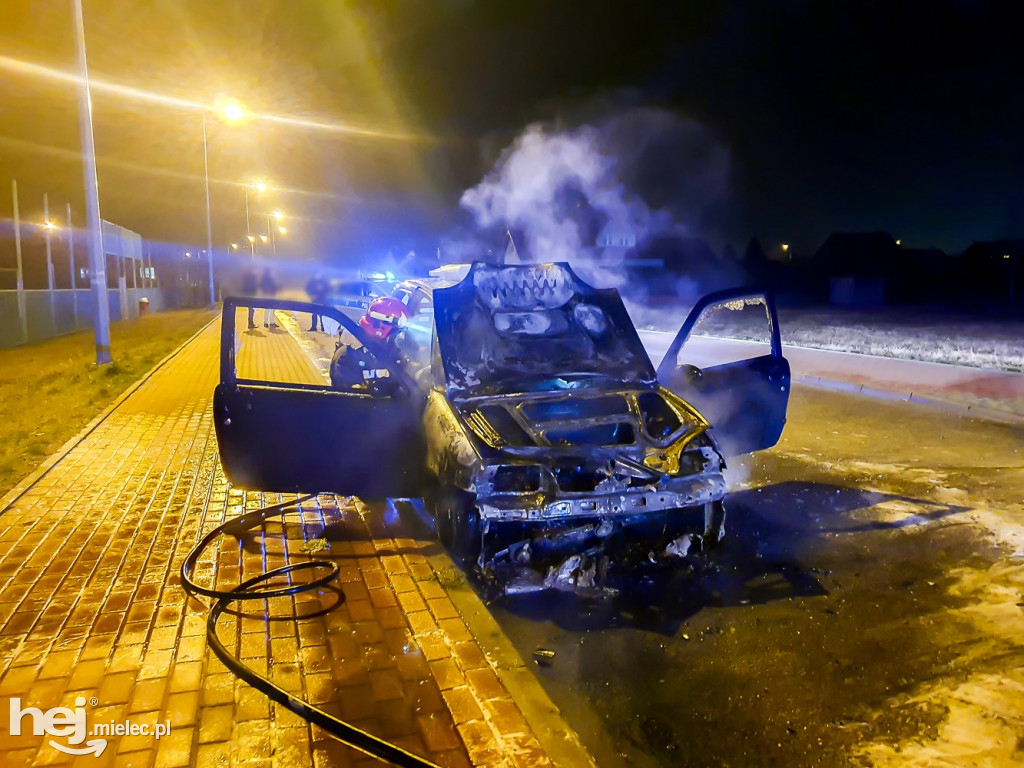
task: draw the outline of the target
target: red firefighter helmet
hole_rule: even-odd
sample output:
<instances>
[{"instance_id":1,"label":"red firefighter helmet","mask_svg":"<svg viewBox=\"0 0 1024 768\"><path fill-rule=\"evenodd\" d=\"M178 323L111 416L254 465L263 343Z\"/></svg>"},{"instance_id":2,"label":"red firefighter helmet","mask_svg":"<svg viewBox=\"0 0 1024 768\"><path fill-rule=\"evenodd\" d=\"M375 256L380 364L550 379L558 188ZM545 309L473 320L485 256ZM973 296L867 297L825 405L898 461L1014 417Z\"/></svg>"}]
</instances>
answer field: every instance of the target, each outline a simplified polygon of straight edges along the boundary
<instances>
[{"instance_id":1,"label":"red firefighter helmet","mask_svg":"<svg viewBox=\"0 0 1024 768\"><path fill-rule=\"evenodd\" d=\"M366 313L359 321L359 326L372 337L381 340L385 340L402 319L412 316L405 304L397 298L389 296L376 298L370 305Z\"/></svg>"}]
</instances>

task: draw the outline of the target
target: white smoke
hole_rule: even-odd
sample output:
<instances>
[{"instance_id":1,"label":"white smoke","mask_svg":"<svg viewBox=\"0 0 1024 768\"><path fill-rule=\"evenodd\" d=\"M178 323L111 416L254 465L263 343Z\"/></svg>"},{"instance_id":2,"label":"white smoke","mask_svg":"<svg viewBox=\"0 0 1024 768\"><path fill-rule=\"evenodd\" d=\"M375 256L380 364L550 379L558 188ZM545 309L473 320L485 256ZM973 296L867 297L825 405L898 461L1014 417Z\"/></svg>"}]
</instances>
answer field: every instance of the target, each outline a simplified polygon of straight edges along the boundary
<instances>
[{"instance_id":1,"label":"white smoke","mask_svg":"<svg viewBox=\"0 0 1024 768\"><path fill-rule=\"evenodd\" d=\"M610 119L568 130L555 130L532 124L502 154L482 182L464 192L459 203L473 216L479 235L496 244L506 228L512 233L520 259L539 262L569 261L587 281L604 286L621 286L626 276L621 264L627 249L643 247L653 236L686 234L689 222L699 220L700 211L724 192L729 154L720 148L700 125L662 110L639 109L618 114ZM653 209L632 184L641 185L651 180L660 207ZM692 167L699 189L682 173L666 180L662 168L680 171L681 163ZM601 233L627 234L611 244L598 241ZM681 200L686 211L668 210Z\"/></svg>"}]
</instances>

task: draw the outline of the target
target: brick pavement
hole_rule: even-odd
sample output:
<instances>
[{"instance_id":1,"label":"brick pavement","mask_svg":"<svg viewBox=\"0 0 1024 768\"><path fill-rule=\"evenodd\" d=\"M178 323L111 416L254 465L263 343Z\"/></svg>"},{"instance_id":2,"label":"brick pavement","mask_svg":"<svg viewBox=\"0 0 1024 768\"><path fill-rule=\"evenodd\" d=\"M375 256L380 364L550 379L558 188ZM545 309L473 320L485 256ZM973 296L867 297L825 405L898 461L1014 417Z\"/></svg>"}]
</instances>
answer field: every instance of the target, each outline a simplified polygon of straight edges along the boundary
<instances>
[{"instance_id":1,"label":"brick pavement","mask_svg":"<svg viewBox=\"0 0 1024 768\"><path fill-rule=\"evenodd\" d=\"M230 516L282 499L229 489L219 466L210 403L217 376L218 323L214 323L166 363L23 492L0 503L0 709L11 696L44 710L85 697L88 723L130 720L136 723L170 722L171 734L157 741L150 736L111 737L102 756L72 757L51 747L25 723L22 736L11 736L6 711L0 711L0 765L176 766L197 765L296 766L362 766L380 763L343 746L235 678L206 648L206 606L184 594L178 576L181 561L200 536ZM447 560L432 541L417 537L390 505L367 506L357 499L321 496L284 518L237 538L227 537L200 562L196 579L223 587L289 560L308 557L309 540L329 548L313 556L336 558L342 573L336 588L248 605L239 616L221 618L220 637L246 664L326 710L444 765L544 766L552 764L505 685L503 672L488 658L449 597L449 587L462 590L457 603L476 600L445 571ZM290 335L278 334L273 343L285 344ZM295 618L330 608L317 618ZM565 729L548 721L545 731Z\"/></svg>"}]
</instances>

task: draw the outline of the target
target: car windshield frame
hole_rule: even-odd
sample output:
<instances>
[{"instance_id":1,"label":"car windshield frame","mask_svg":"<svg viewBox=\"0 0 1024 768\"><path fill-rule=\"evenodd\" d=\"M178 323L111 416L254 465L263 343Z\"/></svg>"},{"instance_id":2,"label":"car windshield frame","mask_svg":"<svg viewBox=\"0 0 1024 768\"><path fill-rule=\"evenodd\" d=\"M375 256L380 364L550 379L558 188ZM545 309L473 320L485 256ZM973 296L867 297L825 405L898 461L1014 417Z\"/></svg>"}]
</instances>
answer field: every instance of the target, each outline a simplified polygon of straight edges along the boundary
<instances>
[{"instance_id":1,"label":"car windshield frame","mask_svg":"<svg viewBox=\"0 0 1024 768\"><path fill-rule=\"evenodd\" d=\"M616 289L597 289L583 282L566 263L501 266L476 262L461 283L434 291L435 327L446 389L451 396L472 396L571 388L574 381L602 379L613 385L632 383L648 386L656 381L655 370Z\"/></svg>"}]
</instances>

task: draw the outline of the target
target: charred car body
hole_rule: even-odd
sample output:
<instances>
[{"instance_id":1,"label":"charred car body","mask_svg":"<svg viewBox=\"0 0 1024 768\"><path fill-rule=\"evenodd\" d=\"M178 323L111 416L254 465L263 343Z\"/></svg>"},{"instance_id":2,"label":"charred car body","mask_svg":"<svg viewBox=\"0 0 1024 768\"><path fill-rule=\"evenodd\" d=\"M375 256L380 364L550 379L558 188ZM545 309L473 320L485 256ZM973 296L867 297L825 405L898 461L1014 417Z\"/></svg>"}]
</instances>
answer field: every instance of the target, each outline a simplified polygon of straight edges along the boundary
<instances>
[{"instance_id":1,"label":"charred car body","mask_svg":"<svg viewBox=\"0 0 1024 768\"><path fill-rule=\"evenodd\" d=\"M601 588L610 567L636 554L654 560L686 557L723 537L726 457L774 446L784 425L791 376L781 349L774 306L769 296L747 290L707 296L692 312L656 371L616 291L589 287L564 264L505 266L475 264L462 282L428 291L434 331L420 360L400 359L376 345L346 318L335 318L392 370L388 388L338 392L325 387L277 388L236 377L226 329L221 381L215 397L216 422L225 472L235 485L285 491L328 491L367 496L423 495L443 543L506 592L555 588L582 591ZM697 365L680 360L698 320L709 313L754 309L761 316L768 342L751 356L709 364L707 344ZM246 452L245 443L270 430L293 437L300 446L318 440L321 450L315 459L300 447L278 465ZM225 305L225 329L238 304L259 300L229 300ZM309 305L276 301L281 308L309 312Z\"/></svg>"}]
</instances>

